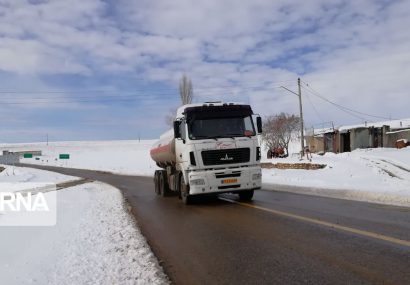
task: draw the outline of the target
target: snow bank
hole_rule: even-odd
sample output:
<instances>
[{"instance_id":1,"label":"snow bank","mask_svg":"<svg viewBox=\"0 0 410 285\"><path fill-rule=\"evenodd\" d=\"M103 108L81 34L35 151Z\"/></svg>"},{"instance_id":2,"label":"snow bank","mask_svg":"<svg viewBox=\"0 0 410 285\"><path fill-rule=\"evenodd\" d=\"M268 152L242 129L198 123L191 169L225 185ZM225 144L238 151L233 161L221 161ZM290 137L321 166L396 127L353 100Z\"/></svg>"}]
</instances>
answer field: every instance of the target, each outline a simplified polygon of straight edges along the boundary
<instances>
[{"instance_id":1,"label":"snow bank","mask_svg":"<svg viewBox=\"0 0 410 285\"><path fill-rule=\"evenodd\" d=\"M141 233L136 228L132 219L124 207L122 195L116 188L100 183L91 183L57 191L58 211L57 225L53 227L10 227L3 229L0 238L0 275L3 284L25 284L29 283L46 284L161 284L168 283L167 279Z\"/></svg>"},{"instance_id":2,"label":"snow bank","mask_svg":"<svg viewBox=\"0 0 410 285\"><path fill-rule=\"evenodd\" d=\"M57 207L57 225L50 227L0 227L0 275L2 284L25 284L29 283L46 284L163 284L168 282L155 257L152 253L144 238L135 226L135 222L124 207L123 198L118 189L101 183L90 183L69 188L45 193L43 195L56 195ZM79 178L47 171L9 166L5 166L5 170L0 173L0 190L5 192L38 189L50 183L54 184L67 181L77 180ZM17 220L20 216L20 212L0 213L0 226L2 221Z\"/></svg>"},{"instance_id":3,"label":"snow bank","mask_svg":"<svg viewBox=\"0 0 410 285\"><path fill-rule=\"evenodd\" d=\"M70 176L48 171L39 170L28 168L9 166L3 165L4 169L0 174L0 192L13 192L52 187L56 187L54 185L62 182L71 181L79 179L80 178L76 177Z\"/></svg>"},{"instance_id":4,"label":"snow bank","mask_svg":"<svg viewBox=\"0 0 410 285\"><path fill-rule=\"evenodd\" d=\"M4 183L25 182L48 182L59 183L67 181L79 179L76 177L70 176L57 173L49 171L39 170L30 168L9 166L5 165L1 165L6 169L0 173L0 182Z\"/></svg>"}]
</instances>

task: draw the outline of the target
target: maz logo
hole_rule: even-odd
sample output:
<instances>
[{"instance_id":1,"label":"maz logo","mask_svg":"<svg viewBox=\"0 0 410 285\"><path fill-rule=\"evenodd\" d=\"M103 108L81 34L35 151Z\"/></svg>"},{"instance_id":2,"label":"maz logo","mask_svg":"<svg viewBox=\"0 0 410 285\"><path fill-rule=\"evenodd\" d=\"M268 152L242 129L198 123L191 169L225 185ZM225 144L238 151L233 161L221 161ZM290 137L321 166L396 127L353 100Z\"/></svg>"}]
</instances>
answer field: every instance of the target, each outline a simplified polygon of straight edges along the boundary
<instances>
[{"instance_id":1,"label":"maz logo","mask_svg":"<svg viewBox=\"0 0 410 285\"><path fill-rule=\"evenodd\" d=\"M219 149L223 149L232 148L234 145L232 143L218 142L216 144L216 148Z\"/></svg>"},{"instance_id":2,"label":"maz logo","mask_svg":"<svg viewBox=\"0 0 410 285\"><path fill-rule=\"evenodd\" d=\"M219 159L222 161L232 161L233 159L233 157L228 157L227 153L226 156Z\"/></svg>"}]
</instances>

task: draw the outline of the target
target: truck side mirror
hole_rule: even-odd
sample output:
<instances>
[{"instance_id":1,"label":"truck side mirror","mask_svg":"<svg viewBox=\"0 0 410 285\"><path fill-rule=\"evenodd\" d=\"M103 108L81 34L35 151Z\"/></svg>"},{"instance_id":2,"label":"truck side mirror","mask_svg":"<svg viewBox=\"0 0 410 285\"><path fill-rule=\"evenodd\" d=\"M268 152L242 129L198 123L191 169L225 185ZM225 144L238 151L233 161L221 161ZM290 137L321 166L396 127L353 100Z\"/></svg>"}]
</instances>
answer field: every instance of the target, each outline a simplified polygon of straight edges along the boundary
<instances>
[{"instance_id":1,"label":"truck side mirror","mask_svg":"<svg viewBox=\"0 0 410 285\"><path fill-rule=\"evenodd\" d=\"M173 125L174 131L174 138L181 138L180 127L181 121L174 121Z\"/></svg>"},{"instance_id":2,"label":"truck side mirror","mask_svg":"<svg viewBox=\"0 0 410 285\"><path fill-rule=\"evenodd\" d=\"M257 123L257 130L258 134L261 134L262 132L262 121L261 117L258 116L256 119Z\"/></svg>"}]
</instances>

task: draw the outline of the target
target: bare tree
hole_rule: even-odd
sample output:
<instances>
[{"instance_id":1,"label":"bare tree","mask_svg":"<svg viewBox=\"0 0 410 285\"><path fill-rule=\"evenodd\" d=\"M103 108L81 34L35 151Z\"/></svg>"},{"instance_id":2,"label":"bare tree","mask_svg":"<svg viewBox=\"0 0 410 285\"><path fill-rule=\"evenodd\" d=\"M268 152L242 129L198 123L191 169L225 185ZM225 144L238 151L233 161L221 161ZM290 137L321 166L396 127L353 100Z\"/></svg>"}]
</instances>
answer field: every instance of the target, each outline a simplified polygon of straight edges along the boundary
<instances>
[{"instance_id":1,"label":"bare tree","mask_svg":"<svg viewBox=\"0 0 410 285\"><path fill-rule=\"evenodd\" d=\"M182 104L182 105L189 104L192 102L193 96L193 89L191 80L184 74L181 79L180 82L179 87L179 91ZM172 127L173 123L175 119L177 108L171 108L168 113L165 117L165 121L168 126Z\"/></svg>"},{"instance_id":2,"label":"bare tree","mask_svg":"<svg viewBox=\"0 0 410 285\"><path fill-rule=\"evenodd\" d=\"M165 117L165 121L168 126L171 127L173 126L173 122L175 121L176 116L177 108L172 108L168 110L170 111L169 112Z\"/></svg>"},{"instance_id":3,"label":"bare tree","mask_svg":"<svg viewBox=\"0 0 410 285\"><path fill-rule=\"evenodd\" d=\"M275 148L282 148L286 150L286 154L289 155L289 144L295 134L299 131L300 127L300 120L299 116L287 114L288 113L280 113L279 115L269 116L264 120L264 132L262 135L262 139L265 143L267 147L271 150Z\"/></svg>"},{"instance_id":4,"label":"bare tree","mask_svg":"<svg viewBox=\"0 0 410 285\"><path fill-rule=\"evenodd\" d=\"M189 104L192 102L193 94L193 89L191 80L184 74L181 79L180 82L179 87L179 91L181 99L183 105L188 104Z\"/></svg>"}]
</instances>

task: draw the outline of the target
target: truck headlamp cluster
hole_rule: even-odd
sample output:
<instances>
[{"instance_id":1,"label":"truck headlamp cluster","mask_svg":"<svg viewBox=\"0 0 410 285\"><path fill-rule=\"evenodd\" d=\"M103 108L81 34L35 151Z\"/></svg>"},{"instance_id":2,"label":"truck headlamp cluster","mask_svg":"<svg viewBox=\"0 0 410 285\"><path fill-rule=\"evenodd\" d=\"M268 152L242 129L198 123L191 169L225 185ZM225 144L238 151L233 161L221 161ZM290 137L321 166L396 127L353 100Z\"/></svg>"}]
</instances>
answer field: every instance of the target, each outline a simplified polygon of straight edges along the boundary
<instances>
[{"instance_id":1,"label":"truck headlamp cluster","mask_svg":"<svg viewBox=\"0 0 410 285\"><path fill-rule=\"evenodd\" d=\"M257 180L261 179L261 173L256 173L252 175L252 180Z\"/></svg>"},{"instance_id":2,"label":"truck headlamp cluster","mask_svg":"<svg viewBox=\"0 0 410 285\"><path fill-rule=\"evenodd\" d=\"M201 186L205 185L205 180L203 179L194 179L190 181L190 184L193 186Z\"/></svg>"}]
</instances>

